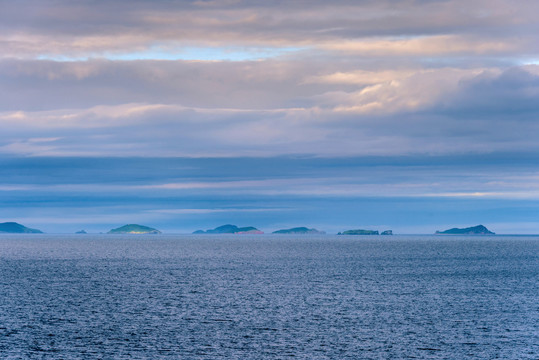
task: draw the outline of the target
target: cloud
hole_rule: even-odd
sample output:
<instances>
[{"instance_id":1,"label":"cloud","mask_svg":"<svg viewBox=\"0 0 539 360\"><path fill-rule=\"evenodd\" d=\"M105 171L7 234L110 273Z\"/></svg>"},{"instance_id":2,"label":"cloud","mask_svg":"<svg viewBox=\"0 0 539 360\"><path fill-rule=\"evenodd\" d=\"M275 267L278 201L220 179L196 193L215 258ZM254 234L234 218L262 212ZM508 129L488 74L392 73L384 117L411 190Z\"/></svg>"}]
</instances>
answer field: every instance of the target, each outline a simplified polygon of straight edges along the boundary
<instances>
[{"instance_id":1,"label":"cloud","mask_svg":"<svg viewBox=\"0 0 539 360\"><path fill-rule=\"evenodd\" d=\"M459 85L467 79L472 78L484 73L487 69L464 69L442 68L440 69L419 70L414 72L407 71L399 72L383 72L379 75L375 73L355 72L349 74L343 73L333 74L323 80L335 82L341 79L350 84L355 82L363 88L357 91L345 93L341 97L333 96L333 101L336 101L335 110L339 112L343 111L364 114L394 113L402 111L421 110L439 103L442 98L452 95L460 90Z\"/></svg>"},{"instance_id":2,"label":"cloud","mask_svg":"<svg viewBox=\"0 0 539 360\"><path fill-rule=\"evenodd\" d=\"M44 61L21 61L7 60L0 62L0 109L17 111L26 109L53 110L69 108L86 108L104 105L117 105L129 103L168 104L190 107L207 108L268 109L286 107L302 107L302 99L317 92L320 87L307 88L301 84L306 72L316 72L322 65L308 65L291 62L239 62L235 63L223 62L218 63L182 61L93 61L80 63ZM32 99L31 103L24 99Z\"/></svg>"},{"instance_id":3,"label":"cloud","mask_svg":"<svg viewBox=\"0 0 539 360\"><path fill-rule=\"evenodd\" d=\"M339 42L330 42L319 46L323 49L331 50L359 55L365 57L409 56L456 56L468 54L475 54L482 55L491 53L498 54L502 54L513 53L521 49L525 49L527 45L520 38L500 40L501 39L487 39L483 38L471 39L467 36L445 35L435 35L437 36L419 37L415 37L407 39L377 38L372 38L361 40L351 40Z\"/></svg>"},{"instance_id":4,"label":"cloud","mask_svg":"<svg viewBox=\"0 0 539 360\"><path fill-rule=\"evenodd\" d=\"M446 107L451 110L463 112L473 112L475 116L486 116L493 120L497 117L502 116L506 116L519 117L526 114L531 115L536 113L538 109L537 100L539 97L539 65L529 65L527 66L510 68L499 74L485 73L472 78L463 79L460 91L454 94L446 103Z\"/></svg>"},{"instance_id":5,"label":"cloud","mask_svg":"<svg viewBox=\"0 0 539 360\"><path fill-rule=\"evenodd\" d=\"M23 64L18 74L8 73L9 63L2 76L9 84L0 89L0 101L14 109L0 112L0 124L4 129L0 137L0 151L4 153L35 156L96 156L274 156L286 154L328 156L417 154L481 153L500 151L537 151L537 144L533 135L537 130L539 86L537 66L531 65L504 70L499 68L406 68L393 70L357 69L324 72L318 67L318 76L287 63L239 63L211 66L180 62L168 62L158 67L153 61L140 64L101 62L96 65L96 74L83 79L68 75L57 77L40 76L51 71L64 74L62 63L47 63L39 70ZM101 84L106 73L115 73L117 85L124 94L108 96L109 104L102 104ZM30 83L51 86L25 110L23 93L36 91ZM83 104L99 104L87 107L58 108L64 95L69 98L70 94ZM125 98L166 100L162 102L120 102ZM199 83L189 74L183 83L179 74L188 74L190 70L198 72ZM170 71L170 79L158 71L165 68ZM33 110L48 105L54 109ZM76 92L85 91L86 97Z\"/></svg>"},{"instance_id":6,"label":"cloud","mask_svg":"<svg viewBox=\"0 0 539 360\"><path fill-rule=\"evenodd\" d=\"M111 55L148 52L181 52L182 48L193 46L224 48L281 48L285 47L318 48L320 44L327 50L361 51L367 56L415 54L442 56L449 54L480 54L526 52L536 52L536 42L533 34L537 33L536 15L539 6L531 1L485 0L471 2L462 0L440 1L334 1L330 3L312 0L307 7L303 2L263 2L245 1L216 3L195 1L170 1L164 2L132 1L128 4L117 0L96 4L90 1L69 2L65 1L34 1L22 3L3 3L0 15L0 41L3 57L26 58L37 58L41 56L74 58L81 57L106 57Z\"/></svg>"},{"instance_id":7,"label":"cloud","mask_svg":"<svg viewBox=\"0 0 539 360\"><path fill-rule=\"evenodd\" d=\"M391 160L358 158L328 159L321 158L305 159L268 158L264 159L198 159L172 158L159 160L138 158L130 159L114 158L104 162L94 158L67 158L61 161L52 161L47 158L38 158L52 175L38 178L42 169L24 170L31 182L16 175L29 166L23 160L17 167L3 166L12 175L4 177L0 190L6 194L21 196L28 193L46 193L53 196L75 199L78 193L93 197L120 198L121 204L133 196L154 199L165 199L180 196L192 196L203 198L233 197L239 201L248 197L357 198L446 198L539 199L539 172L530 165L535 160L529 160L522 165L502 165L492 162L495 157L470 159L465 156L457 159L438 157L425 162L403 158ZM204 207L173 207L171 211L190 213L189 209L209 213L247 208L238 206ZM282 207L260 206L249 206L248 209L283 209ZM104 174L94 178L88 178L88 174ZM379 165L387 160L391 165ZM172 169L167 172L159 169Z\"/></svg>"}]
</instances>

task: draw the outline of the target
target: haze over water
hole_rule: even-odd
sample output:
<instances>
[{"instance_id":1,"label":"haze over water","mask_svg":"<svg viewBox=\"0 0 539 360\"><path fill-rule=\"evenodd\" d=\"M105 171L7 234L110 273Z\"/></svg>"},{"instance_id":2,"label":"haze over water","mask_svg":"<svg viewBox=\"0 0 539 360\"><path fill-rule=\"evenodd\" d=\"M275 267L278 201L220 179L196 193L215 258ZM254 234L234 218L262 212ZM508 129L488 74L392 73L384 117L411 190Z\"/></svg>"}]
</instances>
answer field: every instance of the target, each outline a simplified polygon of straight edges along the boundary
<instances>
[{"instance_id":1,"label":"haze over water","mask_svg":"<svg viewBox=\"0 0 539 360\"><path fill-rule=\"evenodd\" d=\"M395 359L408 358L431 359L537 359L539 355L539 237L535 236L437 236L349 237L339 236L223 236L161 235L157 236L65 235L1 235L0 240L0 359L285 359Z\"/></svg>"}]
</instances>

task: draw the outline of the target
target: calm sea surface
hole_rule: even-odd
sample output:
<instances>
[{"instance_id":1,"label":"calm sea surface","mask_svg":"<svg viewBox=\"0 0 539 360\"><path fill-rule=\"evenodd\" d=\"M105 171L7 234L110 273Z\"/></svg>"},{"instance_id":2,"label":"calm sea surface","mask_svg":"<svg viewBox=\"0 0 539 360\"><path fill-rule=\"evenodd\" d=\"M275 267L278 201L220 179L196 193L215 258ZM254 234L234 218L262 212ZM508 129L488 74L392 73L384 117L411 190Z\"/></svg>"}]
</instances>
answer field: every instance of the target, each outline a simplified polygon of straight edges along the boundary
<instances>
[{"instance_id":1,"label":"calm sea surface","mask_svg":"<svg viewBox=\"0 0 539 360\"><path fill-rule=\"evenodd\" d=\"M12 235L0 235L0 359L431 359L539 359L539 237L395 236L391 237L297 236L216 236Z\"/></svg>"}]
</instances>

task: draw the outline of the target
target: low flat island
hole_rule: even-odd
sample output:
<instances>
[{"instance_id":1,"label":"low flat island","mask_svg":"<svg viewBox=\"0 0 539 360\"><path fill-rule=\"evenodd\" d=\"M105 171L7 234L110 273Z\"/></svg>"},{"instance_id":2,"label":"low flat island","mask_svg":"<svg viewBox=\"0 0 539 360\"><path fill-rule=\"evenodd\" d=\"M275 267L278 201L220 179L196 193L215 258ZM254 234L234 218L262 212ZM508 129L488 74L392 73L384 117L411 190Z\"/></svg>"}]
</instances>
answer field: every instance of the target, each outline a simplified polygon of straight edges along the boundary
<instances>
[{"instance_id":1,"label":"low flat island","mask_svg":"<svg viewBox=\"0 0 539 360\"><path fill-rule=\"evenodd\" d=\"M273 232L273 234L325 234L325 232L324 231L320 231L314 228L300 227L294 227L296 228L278 230Z\"/></svg>"},{"instance_id":2,"label":"low flat island","mask_svg":"<svg viewBox=\"0 0 539 360\"><path fill-rule=\"evenodd\" d=\"M123 226L109 231L108 234L162 234L159 230L146 226L135 224L128 224Z\"/></svg>"}]
</instances>

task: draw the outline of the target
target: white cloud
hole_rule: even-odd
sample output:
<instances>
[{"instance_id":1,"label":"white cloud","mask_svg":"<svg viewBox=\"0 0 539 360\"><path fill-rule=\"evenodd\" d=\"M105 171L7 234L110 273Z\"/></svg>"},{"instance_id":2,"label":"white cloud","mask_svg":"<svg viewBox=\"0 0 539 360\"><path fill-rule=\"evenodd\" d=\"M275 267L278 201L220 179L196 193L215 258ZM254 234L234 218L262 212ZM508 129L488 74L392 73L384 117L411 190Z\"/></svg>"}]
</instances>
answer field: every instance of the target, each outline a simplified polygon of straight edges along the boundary
<instances>
[{"instance_id":1,"label":"white cloud","mask_svg":"<svg viewBox=\"0 0 539 360\"><path fill-rule=\"evenodd\" d=\"M337 73L321 77L320 81L335 83L340 81L349 84L356 84L363 87L357 91L343 94L339 97L332 94L332 101L336 103L334 110L364 114L396 113L394 112L421 110L436 105L446 97L450 97L458 91L462 82L487 74L493 77L500 74L500 69L466 69L443 68L423 70L384 71L380 73L363 71L347 73Z\"/></svg>"},{"instance_id":2,"label":"white cloud","mask_svg":"<svg viewBox=\"0 0 539 360\"><path fill-rule=\"evenodd\" d=\"M467 36L447 35L434 35L436 36L412 37L407 39L391 38L373 39L369 38L365 39L328 42L319 46L323 49L355 54L365 57L371 56L376 57L399 56L450 56L470 54L483 55L492 53L500 54L514 53L521 49L525 49L527 44L522 39L518 37L511 39L487 39L483 38L471 39Z\"/></svg>"}]
</instances>

